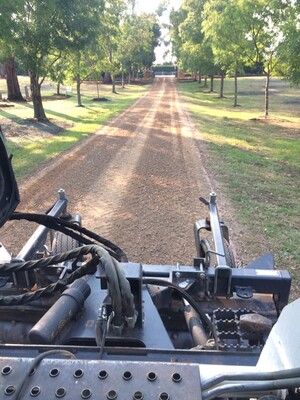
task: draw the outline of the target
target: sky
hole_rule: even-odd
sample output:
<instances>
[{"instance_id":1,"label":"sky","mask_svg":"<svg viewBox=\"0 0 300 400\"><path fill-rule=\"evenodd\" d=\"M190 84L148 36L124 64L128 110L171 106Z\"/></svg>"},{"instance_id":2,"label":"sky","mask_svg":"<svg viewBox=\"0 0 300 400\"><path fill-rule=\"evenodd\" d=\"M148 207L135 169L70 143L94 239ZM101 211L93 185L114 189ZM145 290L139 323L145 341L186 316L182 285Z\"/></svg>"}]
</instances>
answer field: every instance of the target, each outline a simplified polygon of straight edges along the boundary
<instances>
[{"instance_id":1,"label":"sky","mask_svg":"<svg viewBox=\"0 0 300 400\"><path fill-rule=\"evenodd\" d=\"M135 8L136 12L147 12L151 13L156 11L158 7L161 2L161 0L137 0L136 2L136 6ZM164 13L162 18L163 22L168 22L168 17L169 13L172 8L177 9L179 8L182 3L182 0L169 0L169 5L168 9L169 10ZM171 60L170 56L165 60L164 58L164 54L167 49L163 44L161 46L156 49L156 63L162 63L165 61L172 61ZM166 34L162 31L162 35Z\"/></svg>"},{"instance_id":2,"label":"sky","mask_svg":"<svg viewBox=\"0 0 300 400\"><path fill-rule=\"evenodd\" d=\"M151 12L155 12L161 2L161 0L137 0L136 3L136 11ZM170 8L174 7L174 8L178 9L182 2L182 0L169 0L170 6Z\"/></svg>"}]
</instances>

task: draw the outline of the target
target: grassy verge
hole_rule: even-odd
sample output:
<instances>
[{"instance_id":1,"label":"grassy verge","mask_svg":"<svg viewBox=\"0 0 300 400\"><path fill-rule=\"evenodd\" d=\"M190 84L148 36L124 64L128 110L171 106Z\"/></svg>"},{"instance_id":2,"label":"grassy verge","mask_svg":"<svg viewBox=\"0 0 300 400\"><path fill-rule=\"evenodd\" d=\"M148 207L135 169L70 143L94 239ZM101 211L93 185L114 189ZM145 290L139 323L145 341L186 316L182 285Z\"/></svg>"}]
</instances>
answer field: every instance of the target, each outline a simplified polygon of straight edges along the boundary
<instances>
[{"instance_id":1,"label":"grassy verge","mask_svg":"<svg viewBox=\"0 0 300 400\"><path fill-rule=\"evenodd\" d=\"M228 79L225 85L225 99L220 99L217 92L210 93L197 83L179 83L178 86L189 110L194 117L199 131L199 140L206 143L210 155L205 162L207 167L223 186L227 196L236 208L236 219L245 227L246 235L242 237L252 257L257 257L262 248L273 253L278 267L289 269L297 286L300 282L300 185L300 89L290 88L288 84L278 79L273 79L271 83L270 104L270 119L266 120L262 118L264 111L264 78L240 78L239 83L239 107L233 109L233 81ZM215 82L215 90L218 90L219 82Z\"/></svg>"},{"instance_id":2,"label":"grassy verge","mask_svg":"<svg viewBox=\"0 0 300 400\"><path fill-rule=\"evenodd\" d=\"M2 128L8 139L8 144L14 155L14 167L16 176L20 179L45 162L71 147L79 141L93 133L101 126L123 111L143 95L148 86L132 85L127 85L124 89L117 87L118 94L112 94L110 85L100 85L99 97L106 99L108 101L92 101L98 96L96 84L82 84L82 102L85 107L77 107L77 97L73 90L71 97L61 100L44 100L43 104L47 116L50 120L49 124L38 123L32 119L33 115L32 103L11 103L12 107L4 107L0 105L0 124L8 121L7 129ZM42 96L52 96L56 89L47 82L42 91ZM27 77L20 77L20 84L22 88L29 83ZM0 89L4 89L6 85L4 80L0 80ZM65 93L65 88L62 88L62 93Z\"/></svg>"}]
</instances>

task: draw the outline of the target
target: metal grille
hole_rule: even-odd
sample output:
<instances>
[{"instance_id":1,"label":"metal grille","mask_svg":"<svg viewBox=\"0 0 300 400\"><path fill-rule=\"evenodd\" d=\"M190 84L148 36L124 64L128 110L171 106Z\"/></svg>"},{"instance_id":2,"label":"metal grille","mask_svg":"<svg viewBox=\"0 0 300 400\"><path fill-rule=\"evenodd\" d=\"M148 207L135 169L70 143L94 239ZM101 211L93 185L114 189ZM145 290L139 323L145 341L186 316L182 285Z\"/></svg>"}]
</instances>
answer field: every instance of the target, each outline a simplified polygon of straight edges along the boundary
<instances>
[{"instance_id":1,"label":"metal grille","mask_svg":"<svg viewBox=\"0 0 300 400\"><path fill-rule=\"evenodd\" d=\"M243 332L240 327L240 315L249 314L253 313L252 310L246 309L237 310L227 309L216 309L213 313L213 324L215 331L215 335L218 341L217 345L220 350L243 350L261 351L264 341L263 335L261 333L253 332Z\"/></svg>"}]
</instances>

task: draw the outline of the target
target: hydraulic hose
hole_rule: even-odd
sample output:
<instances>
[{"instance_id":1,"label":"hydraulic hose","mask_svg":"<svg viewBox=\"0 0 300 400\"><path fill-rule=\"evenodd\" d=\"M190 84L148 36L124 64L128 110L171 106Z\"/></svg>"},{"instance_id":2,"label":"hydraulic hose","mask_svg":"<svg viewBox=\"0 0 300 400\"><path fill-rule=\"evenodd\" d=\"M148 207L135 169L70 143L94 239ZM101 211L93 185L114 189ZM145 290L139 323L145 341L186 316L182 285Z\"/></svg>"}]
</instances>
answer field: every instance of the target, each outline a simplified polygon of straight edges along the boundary
<instances>
[{"instance_id":1,"label":"hydraulic hose","mask_svg":"<svg viewBox=\"0 0 300 400\"><path fill-rule=\"evenodd\" d=\"M24 262L13 262L0 265L0 274L6 275L13 272L27 271L46 267L50 265L55 265L67 260L76 258L83 255L92 254L93 258L86 264L80 267L64 279L59 280L55 283L31 293L27 293L20 295L0 296L0 305L11 305L24 304L30 301L36 300L45 294L50 294L57 290L61 290L79 278L87 274L92 274L96 272L96 266L100 264L104 270L108 281L114 315L113 321L114 325L119 327L123 325L124 320L131 319L135 324L135 307L129 283L126 278L124 273L117 260L111 257L107 250L98 245L93 244L77 248L61 254L36 260L32 260ZM129 321L128 325L133 324Z\"/></svg>"},{"instance_id":2,"label":"hydraulic hose","mask_svg":"<svg viewBox=\"0 0 300 400\"><path fill-rule=\"evenodd\" d=\"M86 245L95 244L90 239L95 239L99 243L107 247L107 249L112 256L122 262L128 262L128 259L124 251L116 245L108 240L89 230L85 228L61 218L52 216L45 214L23 213L19 212L15 212L10 216L10 220L21 220L23 219L28 221L37 223L46 227L52 229L59 231L73 238ZM88 239L82 236L82 234L87 236L90 238ZM79 232L79 234L73 231Z\"/></svg>"},{"instance_id":3,"label":"hydraulic hose","mask_svg":"<svg viewBox=\"0 0 300 400\"><path fill-rule=\"evenodd\" d=\"M174 290L193 307L196 311L200 317L202 321L213 335L215 335L215 334L212 323L208 317L202 311L193 297L188 294L185 290L174 284L168 281L162 279L152 278L143 278L142 283L147 284L167 287ZM217 341L216 337L213 338Z\"/></svg>"},{"instance_id":4,"label":"hydraulic hose","mask_svg":"<svg viewBox=\"0 0 300 400\"><path fill-rule=\"evenodd\" d=\"M114 259L112 259L113 264L114 263L116 271L118 276L120 287L123 303L123 305L125 317L128 327L133 328L135 324L136 320L136 313L133 295L132 294L129 282L126 278L124 273L120 266L120 264Z\"/></svg>"},{"instance_id":5,"label":"hydraulic hose","mask_svg":"<svg viewBox=\"0 0 300 400\"><path fill-rule=\"evenodd\" d=\"M184 314L186 321L188 327L193 339L195 345L198 346L205 346L206 343L208 339L208 337L198 314L193 307L191 307L185 299L184 302L185 305L184 310Z\"/></svg>"}]
</instances>

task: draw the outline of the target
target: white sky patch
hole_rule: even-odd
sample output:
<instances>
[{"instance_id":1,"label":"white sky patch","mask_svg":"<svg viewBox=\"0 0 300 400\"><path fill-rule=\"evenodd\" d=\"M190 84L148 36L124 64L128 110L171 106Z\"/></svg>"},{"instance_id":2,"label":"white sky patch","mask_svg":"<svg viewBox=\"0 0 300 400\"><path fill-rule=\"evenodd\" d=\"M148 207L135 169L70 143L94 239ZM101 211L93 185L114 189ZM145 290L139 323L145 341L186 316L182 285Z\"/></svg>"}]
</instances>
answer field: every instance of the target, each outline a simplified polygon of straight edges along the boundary
<instances>
[{"instance_id":1,"label":"white sky patch","mask_svg":"<svg viewBox=\"0 0 300 400\"><path fill-rule=\"evenodd\" d=\"M162 1L160 0L137 0L136 2L136 6L135 8L136 12L149 12L147 13L155 12ZM178 9L182 3L182 0L169 0L169 9L173 8Z\"/></svg>"}]
</instances>

